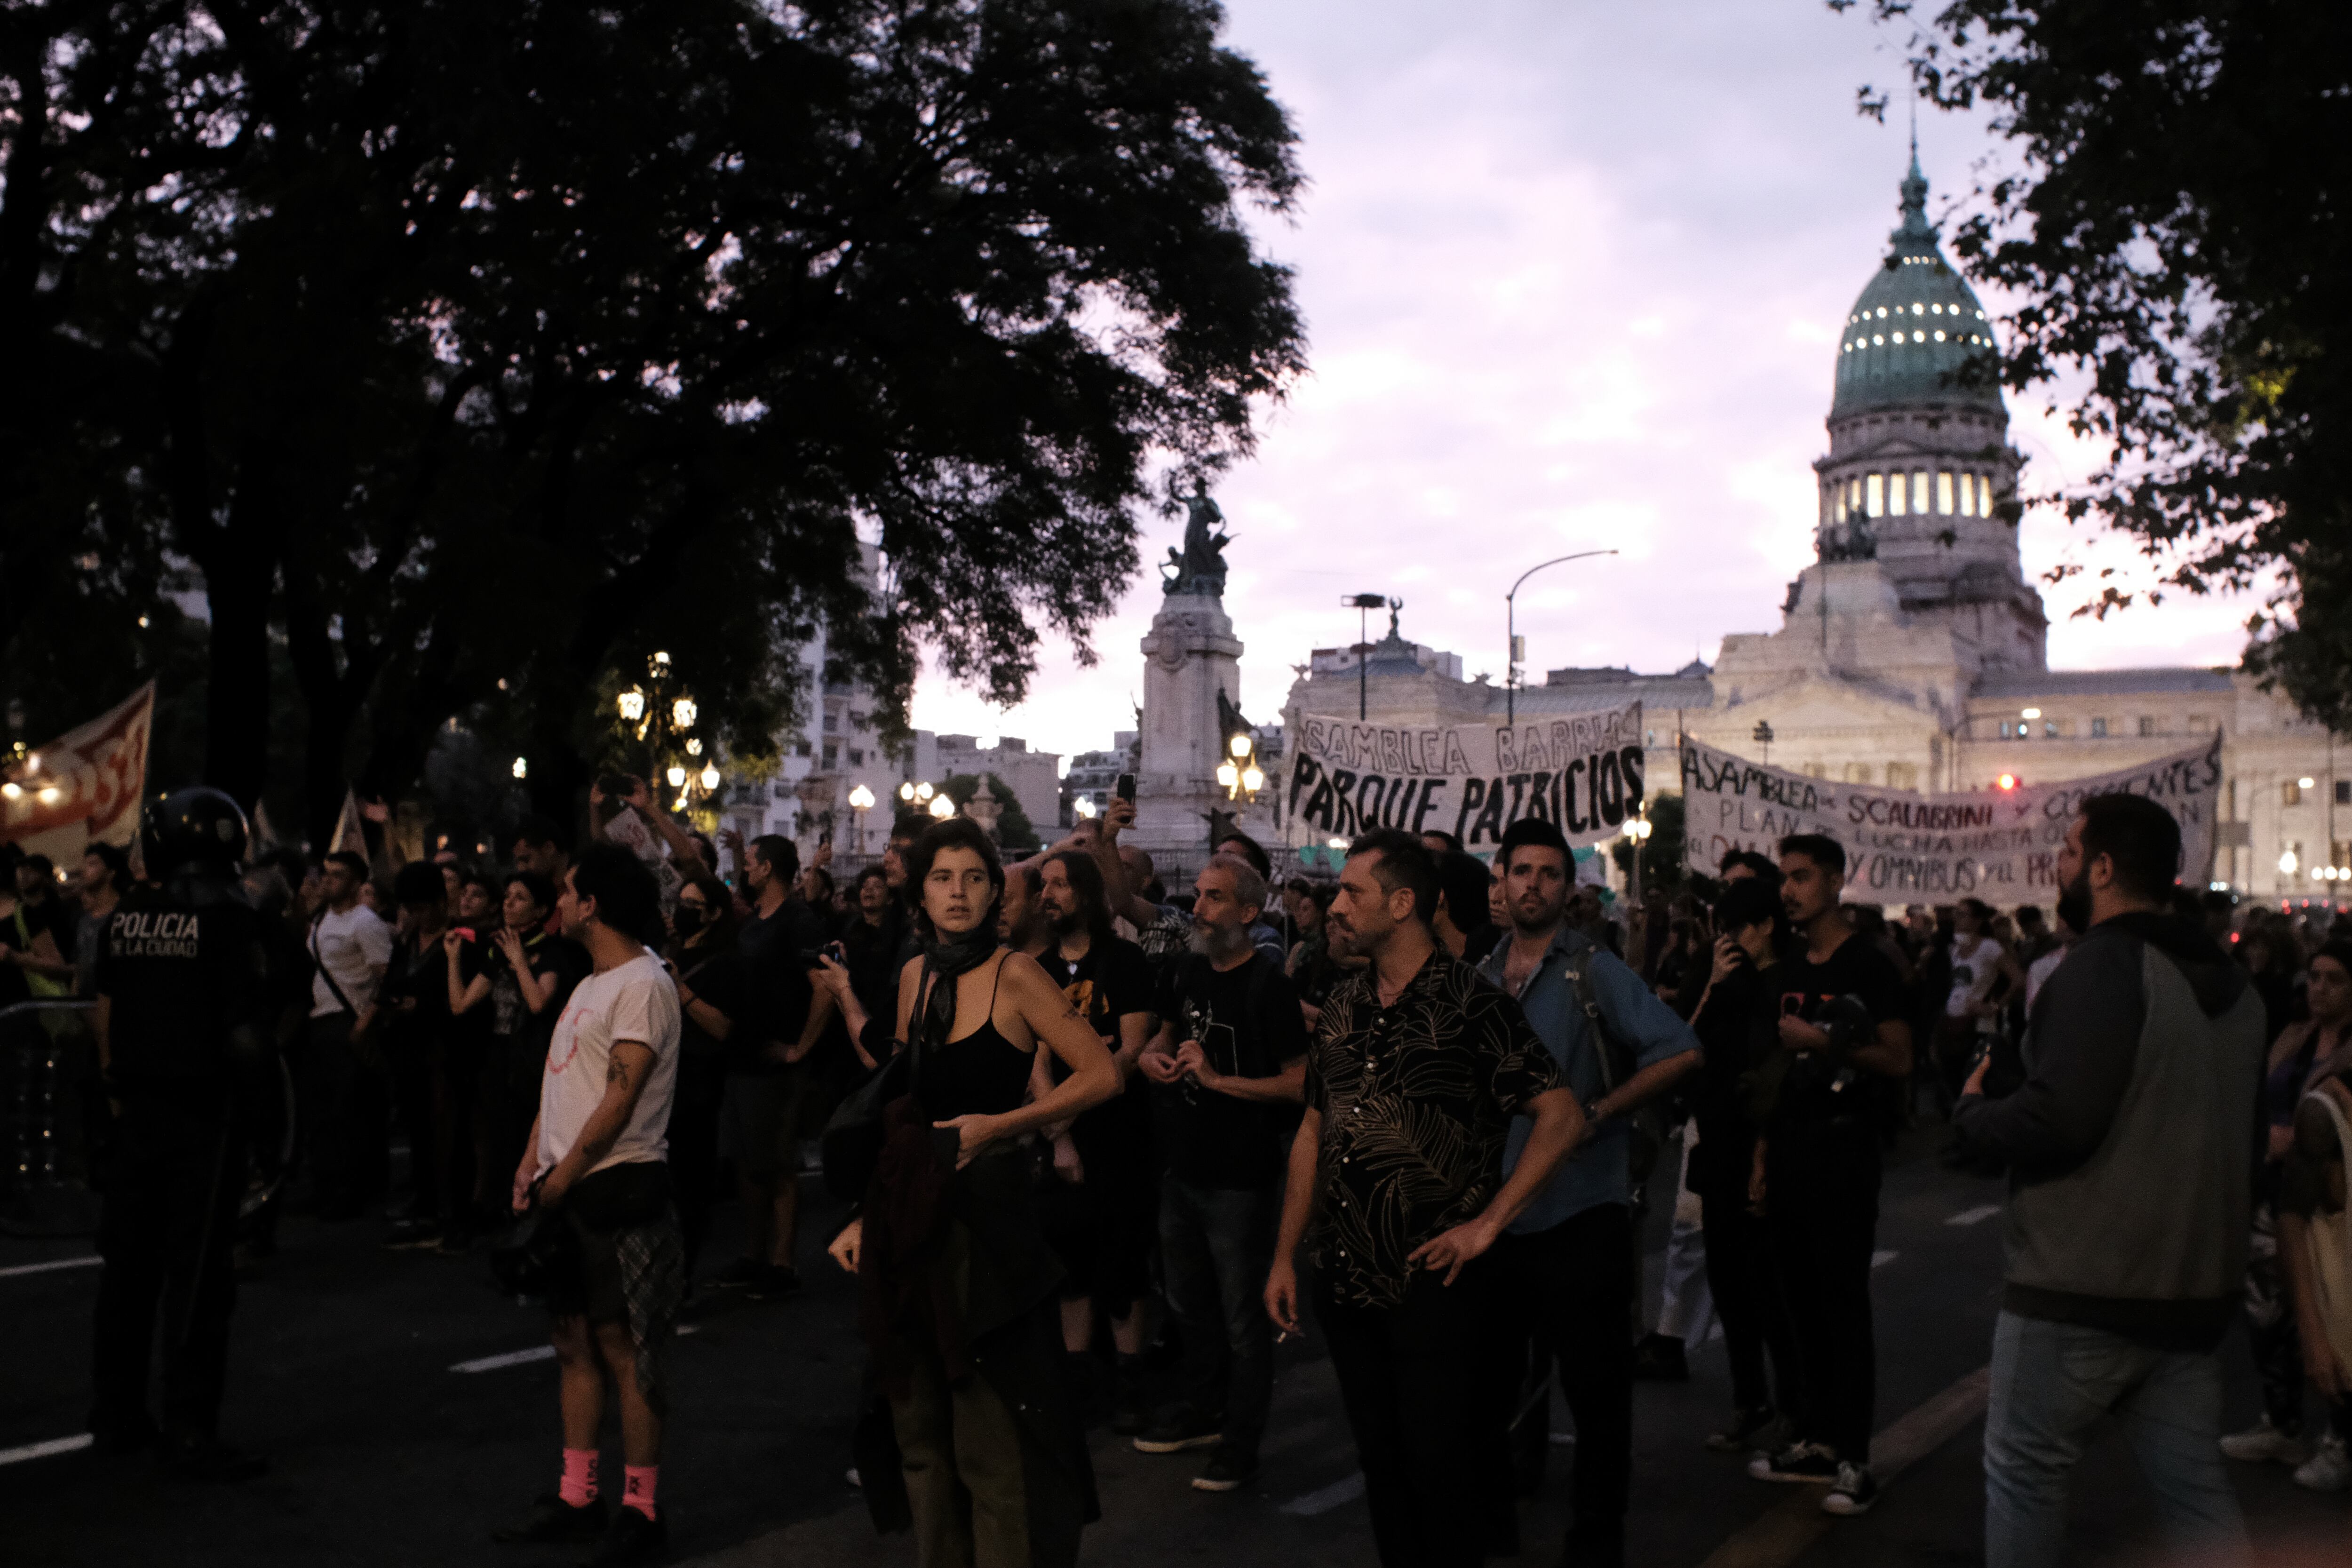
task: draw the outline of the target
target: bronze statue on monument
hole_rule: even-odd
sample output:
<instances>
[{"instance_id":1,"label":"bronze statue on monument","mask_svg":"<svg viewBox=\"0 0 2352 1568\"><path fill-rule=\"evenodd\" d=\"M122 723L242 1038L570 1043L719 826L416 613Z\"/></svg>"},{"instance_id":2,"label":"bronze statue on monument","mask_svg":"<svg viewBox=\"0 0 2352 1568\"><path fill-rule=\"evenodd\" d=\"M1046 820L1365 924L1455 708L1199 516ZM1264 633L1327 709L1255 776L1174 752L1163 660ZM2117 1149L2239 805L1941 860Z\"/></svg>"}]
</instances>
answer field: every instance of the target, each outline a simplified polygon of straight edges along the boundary
<instances>
[{"instance_id":1,"label":"bronze statue on monument","mask_svg":"<svg viewBox=\"0 0 2352 1568\"><path fill-rule=\"evenodd\" d=\"M1164 595L1203 595L1221 598L1227 573L1222 551L1231 539L1223 531L1222 511L1207 494L1203 484L1197 480L1194 494L1183 498L1188 514L1182 547L1170 547L1161 567Z\"/></svg>"}]
</instances>

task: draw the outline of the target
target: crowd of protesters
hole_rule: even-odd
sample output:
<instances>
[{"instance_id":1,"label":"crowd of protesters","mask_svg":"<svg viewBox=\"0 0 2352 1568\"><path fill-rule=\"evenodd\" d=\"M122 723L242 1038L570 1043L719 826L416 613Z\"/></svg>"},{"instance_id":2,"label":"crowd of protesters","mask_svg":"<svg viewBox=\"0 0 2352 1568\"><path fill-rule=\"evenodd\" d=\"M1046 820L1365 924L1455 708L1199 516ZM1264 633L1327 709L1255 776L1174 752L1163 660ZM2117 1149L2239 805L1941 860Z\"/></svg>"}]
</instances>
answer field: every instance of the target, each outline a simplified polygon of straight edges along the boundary
<instances>
[{"instance_id":1,"label":"crowd of protesters","mask_svg":"<svg viewBox=\"0 0 2352 1568\"><path fill-rule=\"evenodd\" d=\"M383 1223L386 1247L467 1252L535 1211L562 1212L570 1263L550 1289L564 1436L560 1485L502 1540L597 1539L607 1562L657 1556L664 1344L697 1289L782 1299L800 1288L802 1179L829 1123L879 1098L853 1216L827 1250L856 1276L875 1400L853 1456L877 1521L911 1523L923 1563L1068 1563L1097 1507L1083 1432L1102 1424L1148 1455L1200 1452L1194 1488L1231 1492L1255 1479L1280 1341L1316 1324L1339 1379L1383 1564L1467 1563L1519 1551L1518 1501L1539 1483L1556 1387L1577 1428L1567 1563L1622 1562L1638 1381L1688 1376L1687 1349L1720 1323L1734 1409L1708 1441L1764 1481L1817 1485L1827 1513L1870 1510L1876 1377L1870 1277L1885 1152L1918 1123L1950 1120L1949 1160L2011 1174L2010 1254L1987 1436L1989 1555L2000 1564L2054 1562L2067 1475L2089 1418L2113 1413L2133 1429L2166 1520L2186 1539L2239 1531L2222 1458L2284 1463L2318 1490L2352 1482L2352 1280L2343 1153L2352 1136L2352 940L2281 911L2178 890L2179 832L2146 801L2091 800L2069 837L2057 910L1849 904L1838 842L1803 834L1612 912L1554 826L1520 821L1486 862L1440 834L1369 833L1337 876L1276 881L1265 848L1234 833L1173 892L1126 834L1131 801L1015 863L963 819L894 835L879 860L842 883L781 836L713 843L619 780L599 784L581 833L526 818L495 869L445 854L386 870L354 852L256 857L244 885L278 951L265 1004L294 1089L290 1158L255 1137L260 1204L239 1233L247 1257L273 1249L281 1209ZM93 847L76 879L19 856L0 924L0 1002L91 992L100 932L134 876L121 852ZM1662 1315L1640 1327L1639 1219L1654 1163L1679 1145ZM2216 1345L2236 1321L2250 1329L2266 1406L2253 1429L2222 1436ZM627 1470L617 1511L597 1486L598 1426L612 1385ZM746 1250L726 1263L705 1257L730 1175Z\"/></svg>"}]
</instances>

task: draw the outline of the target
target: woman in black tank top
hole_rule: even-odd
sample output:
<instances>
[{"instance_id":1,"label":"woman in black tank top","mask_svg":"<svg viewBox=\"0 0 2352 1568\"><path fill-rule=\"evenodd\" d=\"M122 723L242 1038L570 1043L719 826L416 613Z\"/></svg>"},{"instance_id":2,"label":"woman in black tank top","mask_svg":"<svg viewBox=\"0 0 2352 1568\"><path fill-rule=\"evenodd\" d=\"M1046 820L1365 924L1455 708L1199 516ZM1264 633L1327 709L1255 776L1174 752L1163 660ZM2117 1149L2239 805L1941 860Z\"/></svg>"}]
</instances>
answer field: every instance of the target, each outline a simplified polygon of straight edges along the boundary
<instances>
[{"instance_id":1,"label":"woman in black tank top","mask_svg":"<svg viewBox=\"0 0 2352 1568\"><path fill-rule=\"evenodd\" d=\"M977 1568L1067 1568L1076 1562L1081 1526L1097 1516L1091 1463L1062 1378L1057 1268L1038 1237L1018 1139L1113 1097L1120 1079L1108 1049L1032 959L999 947L994 930L1004 876L992 845L974 823L956 817L926 830L908 858L924 952L901 975L896 1032L887 1031L858 1005L845 970L827 960L823 976L855 1035L875 1058L911 1048L911 1092L889 1108L887 1141L865 1203L828 1251L860 1280L860 1322L888 1405L920 1563L966 1562ZM1022 1461L1012 1476L960 1472L957 1453L999 1451L1017 1444ZM1070 1075L1044 1096L1027 1098L1037 1049L1049 1049ZM860 1450L867 1488L888 1484L883 1468Z\"/></svg>"}]
</instances>

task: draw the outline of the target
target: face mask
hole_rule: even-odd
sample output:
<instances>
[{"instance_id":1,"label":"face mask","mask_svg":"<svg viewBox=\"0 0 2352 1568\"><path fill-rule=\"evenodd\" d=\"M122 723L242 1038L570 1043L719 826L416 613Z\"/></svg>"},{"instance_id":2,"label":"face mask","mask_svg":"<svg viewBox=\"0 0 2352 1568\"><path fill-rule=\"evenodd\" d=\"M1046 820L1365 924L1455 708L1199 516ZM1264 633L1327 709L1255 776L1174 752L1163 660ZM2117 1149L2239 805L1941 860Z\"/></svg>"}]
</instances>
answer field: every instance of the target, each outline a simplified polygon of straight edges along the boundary
<instances>
[{"instance_id":1,"label":"face mask","mask_svg":"<svg viewBox=\"0 0 2352 1568\"><path fill-rule=\"evenodd\" d=\"M705 923L707 911L700 908L681 903L675 907L674 921L677 931L682 936L690 934L699 930Z\"/></svg>"}]
</instances>

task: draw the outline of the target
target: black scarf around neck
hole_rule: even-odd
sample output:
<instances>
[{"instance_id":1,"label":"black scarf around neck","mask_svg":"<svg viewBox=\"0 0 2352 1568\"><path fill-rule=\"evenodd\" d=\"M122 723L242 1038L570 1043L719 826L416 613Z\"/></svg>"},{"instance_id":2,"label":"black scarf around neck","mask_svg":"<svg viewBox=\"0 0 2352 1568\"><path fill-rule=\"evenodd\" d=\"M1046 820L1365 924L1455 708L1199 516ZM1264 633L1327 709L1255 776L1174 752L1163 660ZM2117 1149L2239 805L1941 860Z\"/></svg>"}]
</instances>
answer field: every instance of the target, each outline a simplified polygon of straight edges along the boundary
<instances>
[{"instance_id":1,"label":"black scarf around neck","mask_svg":"<svg viewBox=\"0 0 2352 1568\"><path fill-rule=\"evenodd\" d=\"M925 1014L917 1023L922 1042L934 1047L944 1045L950 1037L955 1013L956 979L983 964L1001 946L996 931L993 905L971 931L960 937L944 939L924 921L922 984L927 999Z\"/></svg>"}]
</instances>

